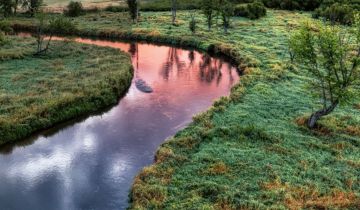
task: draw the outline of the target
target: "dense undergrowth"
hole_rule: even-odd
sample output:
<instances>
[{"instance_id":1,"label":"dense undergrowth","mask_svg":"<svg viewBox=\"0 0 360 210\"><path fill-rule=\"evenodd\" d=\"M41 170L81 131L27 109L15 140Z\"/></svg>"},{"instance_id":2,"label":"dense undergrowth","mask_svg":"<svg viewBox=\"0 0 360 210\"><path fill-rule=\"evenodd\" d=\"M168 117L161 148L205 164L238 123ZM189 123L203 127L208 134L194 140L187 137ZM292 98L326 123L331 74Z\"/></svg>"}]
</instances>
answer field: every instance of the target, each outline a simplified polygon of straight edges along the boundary
<instances>
[{"instance_id":1,"label":"dense undergrowth","mask_svg":"<svg viewBox=\"0 0 360 210\"><path fill-rule=\"evenodd\" d=\"M48 128L57 123L99 110L117 102L118 98L126 91L130 84L132 78L132 74L130 58L117 50L67 42L54 42L48 53L42 56L33 56L34 49L36 48L35 39L20 37L9 37L10 42L0 48L0 144L21 139L38 130Z\"/></svg>"},{"instance_id":2,"label":"dense undergrowth","mask_svg":"<svg viewBox=\"0 0 360 210\"><path fill-rule=\"evenodd\" d=\"M298 26L300 22L311 18L311 14L270 10L267 16L257 21L234 17L229 34L224 34L219 26L208 33L205 20L197 15L198 28L195 35L188 30L189 12L179 12L177 26L172 26L170 13L157 12L142 13L140 23L130 26L126 13L98 13L90 14L74 19L79 28L78 35L135 39L190 46L226 55L235 61L245 74L232 90L230 97L219 99L209 111L194 117L193 123L161 146L156 155L156 163L146 168L136 177L130 197L132 209L262 209L342 208L357 209L360 204L360 144L359 127L360 121L359 98L353 98L352 105L339 107L333 115L322 120L317 130L309 131L303 124L303 118L320 106L306 88L309 78L303 69L294 67L288 62L287 41L290 31ZM16 18L12 20L18 29L32 29L32 19Z\"/></svg>"}]
</instances>

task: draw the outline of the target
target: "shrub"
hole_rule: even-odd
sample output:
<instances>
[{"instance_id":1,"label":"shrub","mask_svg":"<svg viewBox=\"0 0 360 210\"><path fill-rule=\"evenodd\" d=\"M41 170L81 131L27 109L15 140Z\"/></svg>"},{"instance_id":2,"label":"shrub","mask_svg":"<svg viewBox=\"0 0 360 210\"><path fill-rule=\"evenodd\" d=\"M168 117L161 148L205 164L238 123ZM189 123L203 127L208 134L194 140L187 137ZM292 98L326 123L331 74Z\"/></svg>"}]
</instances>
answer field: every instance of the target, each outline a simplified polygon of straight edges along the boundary
<instances>
[{"instance_id":1,"label":"shrub","mask_svg":"<svg viewBox=\"0 0 360 210\"><path fill-rule=\"evenodd\" d=\"M266 9L263 3L258 1L255 2L247 5L247 9L249 13L249 18L252 19L257 19L266 15Z\"/></svg>"},{"instance_id":2,"label":"shrub","mask_svg":"<svg viewBox=\"0 0 360 210\"><path fill-rule=\"evenodd\" d=\"M13 31L13 30L9 23L6 21L0 21L0 31L2 31L2 32L7 34L8 33L14 32Z\"/></svg>"},{"instance_id":3,"label":"shrub","mask_svg":"<svg viewBox=\"0 0 360 210\"><path fill-rule=\"evenodd\" d=\"M195 15L193 14L191 14L191 18L189 23L189 27L190 31L194 34L196 31L196 24Z\"/></svg>"},{"instance_id":4,"label":"shrub","mask_svg":"<svg viewBox=\"0 0 360 210\"><path fill-rule=\"evenodd\" d=\"M310 11L314 10L320 6L323 1L324 0L262 0L262 1L265 5L266 6L270 8L284 9L287 10L303 10Z\"/></svg>"},{"instance_id":5,"label":"shrub","mask_svg":"<svg viewBox=\"0 0 360 210\"><path fill-rule=\"evenodd\" d=\"M323 8L319 8L314 12L313 16L314 18L318 18L322 17L329 21L333 23L338 23L346 25L351 25L354 21L354 13L355 13L354 9L350 6L346 4L335 3L328 7Z\"/></svg>"},{"instance_id":6,"label":"shrub","mask_svg":"<svg viewBox=\"0 0 360 210\"><path fill-rule=\"evenodd\" d=\"M77 2L71 1L68 5L66 10L64 12L65 15L72 17L77 17L83 14L84 14L84 10L83 6L81 2Z\"/></svg>"},{"instance_id":7,"label":"shrub","mask_svg":"<svg viewBox=\"0 0 360 210\"><path fill-rule=\"evenodd\" d=\"M7 41L6 36L4 32L0 31L0 46L2 46L7 43Z\"/></svg>"},{"instance_id":8,"label":"shrub","mask_svg":"<svg viewBox=\"0 0 360 210\"><path fill-rule=\"evenodd\" d=\"M267 11L263 3L258 1L254 1L256 2L245 5L240 5L236 6L235 10L235 14L236 16L245 17L252 19L258 19L266 15Z\"/></svg>"}]
</instances>

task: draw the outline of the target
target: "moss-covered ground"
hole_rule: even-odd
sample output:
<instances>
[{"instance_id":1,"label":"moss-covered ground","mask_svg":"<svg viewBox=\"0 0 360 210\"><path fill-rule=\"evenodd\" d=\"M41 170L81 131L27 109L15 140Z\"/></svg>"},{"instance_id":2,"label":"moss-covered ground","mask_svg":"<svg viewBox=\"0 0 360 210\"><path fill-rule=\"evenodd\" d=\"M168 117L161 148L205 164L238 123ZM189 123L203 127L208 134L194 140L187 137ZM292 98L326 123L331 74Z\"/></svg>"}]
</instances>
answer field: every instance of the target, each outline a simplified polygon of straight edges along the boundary
<instances>
[{"instance_id":1,"label":"moss-covered ground","mask_svg":"<svg viewBox=\"0 0 360 210\"><path fill-rule=\"evenodd\" d=\"M170 25L171 17L169 12L150 12L142 13L140 23L131 26L126 13L93 13L74 19L79 29L76 34L104 37L127 38L184 45L225 55L233 59L245 74L238 85L233 89L230 97L221 99L208 111L195 117L193 123L161 146L156 156L156 163L144 169L135 179L131 195L131 208L136 209L302 209L350 208L358 210L360 203L360 121L359 98L354 97L349 105L342 105L330 116L322 120L317 130L309 131L304 126L304 117L319 107L318 100L312 96L306 86L310 79L305 70L293 66L288 62L287 43L289 32L295 28L303 21L310 19L311 14L270 10L265 18L254 21L234 17L229 34L225 35L220 27L215 27L211 32L207 31L205 21L201 15L197 16L197 30L194 36L188 29L190 15L187 11L179 12L177 26ZM12 20L18 29L31 29L33 24L31 19L17 18Z\"/></svg>"},{"instance_id":2,"label":"moss-covered ground","mask_svg":"<svg viewBox=\"0 0 360 210\"><path fill-rule=\"evenodd\" d=\"M9 37L9 42L0 48L0 144L24 138L35 131L47 128L57 123L104 108L117 102L119 96L123 94L130 85L132 77L131 62L129 56L114 49L97 47L69 42L54 41L47 54L39 56L32 56L36 47L35 39L22 37Z\"/></svg>"}]
</instances>

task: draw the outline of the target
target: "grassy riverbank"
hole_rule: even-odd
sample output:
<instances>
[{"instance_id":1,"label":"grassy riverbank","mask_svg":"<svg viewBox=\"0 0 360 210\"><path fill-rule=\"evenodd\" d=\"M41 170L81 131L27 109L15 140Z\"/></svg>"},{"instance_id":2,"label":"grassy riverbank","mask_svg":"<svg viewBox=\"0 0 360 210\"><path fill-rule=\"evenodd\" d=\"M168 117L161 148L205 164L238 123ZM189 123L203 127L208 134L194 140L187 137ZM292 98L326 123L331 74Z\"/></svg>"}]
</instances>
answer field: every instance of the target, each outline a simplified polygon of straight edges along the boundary
<instances>
[{"instance_id":1,"label":"grassy riverbank","mask_svg":"<svg viewBox=\"0 0 360 210\"><path fill-rule=\"evenodd\" d=\"M131 208L136 209L162 208L175 209L239 209L243 208L256 209L272 208L276 209L325 208L349 208L356 209L360 204L359 198L360 186L360 121L359 98L354 98L350 105L341 107L332 115L322 120L321 125L316 131L312 132L303 127L303 117L317 109L319 105L306 88L309 78L304 70L292 67L288 62L287 45L288 31L298 26L300 22L311 18L309 14L270 10L267 17L255 21L239 18L233 20L229 35L225 35L219 26L208 33L204 18L197 16L198 28L195 36L188 30L189 12L178 12L178 26L170 26L170 13L142 13L142 20L136 25L130 26L126 13L98 13L90 14L74 19L80 30L76 34L106 37L137 39L190 46L223 54L233 59L246 74L232 91L231 96L220 100L207 112L196 117L190 126L162 145L156 156L156 164L145 168L135 180L131 194ZM12 21L20 28L32 28L32 20L18 18Z\"/></svg>"},{"instance_id":2,"label":"grassy riverbank","mask_svg":"<svg viewBox=\"0 0 360 210\"><path fill-rule=\"evenodd\" d=\"M55 41L46 55L34 57L32 54L35 48L35 39L29 38L11 37L10 42L0 49L0 126L0 144L2 144L23 138L38 130L50 127L57 123L99 110L117 102L120 95L126 91L130 84L132 77L131 63L129 56L114 49L97 47L69 42Z\"/></svg>"}]
</instances>

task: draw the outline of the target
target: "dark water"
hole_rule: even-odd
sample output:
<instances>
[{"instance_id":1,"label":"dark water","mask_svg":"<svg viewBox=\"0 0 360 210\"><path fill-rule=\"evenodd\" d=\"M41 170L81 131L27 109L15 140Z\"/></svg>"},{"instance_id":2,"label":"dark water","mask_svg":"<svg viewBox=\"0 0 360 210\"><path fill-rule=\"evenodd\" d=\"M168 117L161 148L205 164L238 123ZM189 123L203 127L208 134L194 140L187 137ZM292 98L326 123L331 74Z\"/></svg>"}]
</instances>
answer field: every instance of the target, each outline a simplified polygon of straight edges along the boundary
<instances>
[{"instance_id":1,"label":"dark water","mask_svg":"<svg viewBox=\"0 0 360 210\"><path fill-rule=\"evenodd\" d=\"M230 89L239 79L236 69L228 63L197 52L170 47L136 43L132 44L119 42L97 41L78 39L77 41L121 49L132 54L133 63L135 68L135 79L140 78L152 87L153 93L144 93L135 88L134 82L125 97L121 99L117 105L101 114L93 116L55 128L14 145L8 145L0 149L0 209L39 210L61 209L65 210L78 209L123 209L127 207L128 195L134 176L145 166L152 163L155 151L162 142L191 121L193 115L205 110L212 104L214 99L229 94Z\"/></svg>"}]
</instances>

